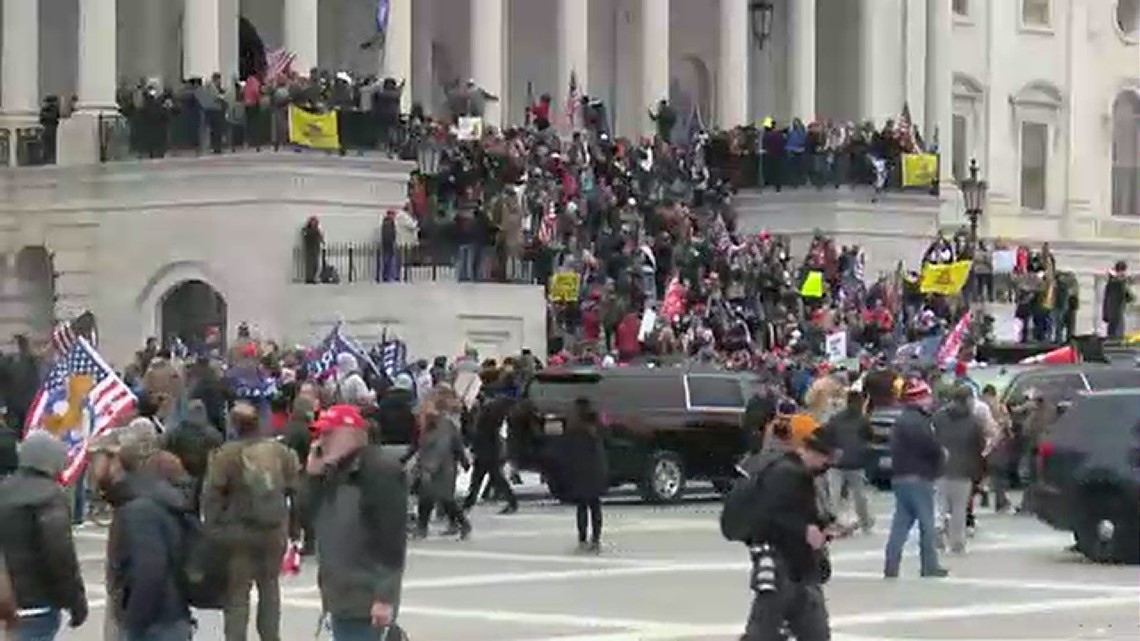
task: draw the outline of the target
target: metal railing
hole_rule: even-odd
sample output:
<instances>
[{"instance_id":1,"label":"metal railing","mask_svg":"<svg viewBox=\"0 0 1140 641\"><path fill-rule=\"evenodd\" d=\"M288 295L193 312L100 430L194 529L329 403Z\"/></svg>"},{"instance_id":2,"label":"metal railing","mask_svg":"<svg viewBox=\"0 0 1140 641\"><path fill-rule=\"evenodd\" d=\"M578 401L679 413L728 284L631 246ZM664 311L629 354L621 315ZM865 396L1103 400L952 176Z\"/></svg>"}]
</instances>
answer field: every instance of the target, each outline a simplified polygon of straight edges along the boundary
<instances>
[{"instance_id":1,"label":"metal railing","mask_svg":"<svg viewBox=\"0 0 1140 641\"><path fill-rule=\"evenodd\" d=\"M23 127L0 128L0 166L26 166L35 166L53 163L55 157L54 136L47 136L44 127L39 125L31 125ZM13 144L15 155L13 159Z\"/></svg>"},{"instance_id":2,"label":"metal railing","mask_svg":"<svg viewBox=\"0 0 1140 641\"><path fill-rule=\"evenodd\" d=\"M494 282L520 284L535 284L536 275L532 261L520 258L499 258L493 247L422 245L411 247L398 247L391 253L382 252L379 241L364 242L340 242L324 243L318 250L308 249L301 243L294 248L291 281L296 284L323 284L405 282Z\"/></svg>"}]
</instances>

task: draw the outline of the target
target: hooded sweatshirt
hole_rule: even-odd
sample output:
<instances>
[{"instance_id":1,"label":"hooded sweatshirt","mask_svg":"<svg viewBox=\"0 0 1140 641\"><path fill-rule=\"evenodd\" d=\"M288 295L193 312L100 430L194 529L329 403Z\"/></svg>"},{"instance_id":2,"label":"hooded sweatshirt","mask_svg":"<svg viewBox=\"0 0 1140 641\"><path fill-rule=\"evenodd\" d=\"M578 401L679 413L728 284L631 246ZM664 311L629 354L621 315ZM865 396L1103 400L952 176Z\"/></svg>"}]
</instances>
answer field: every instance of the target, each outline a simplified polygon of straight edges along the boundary
<instances>
[{"instance_id":1,"label":"hooded sweatshirt","mask_svg":"<svg viewBox=\"0 0 1140 641\"><path fill-rule=\"evenodd\" d=\"M981 478L983 462L982 454L986 440L983 427L974 412L970 400L952 402L935 414L933 421L936 438L947 454L943 475L946 479L966 480Z\"/></svg>"},{"instance_id":2,"label":"hooded sweatshirt","mask_svg":"<svg viewBox=\"0 0 1140 641\"><path fill-rule=\"evenodd\" d=\"M334 377L330 381L331 388L330 392L339 403L361 406L368 405L374 402L375 398L373 393L368 387L360 373L358 361L352 354L342 353L337 357L337 369Z\"/></svg>"}]
</instances>

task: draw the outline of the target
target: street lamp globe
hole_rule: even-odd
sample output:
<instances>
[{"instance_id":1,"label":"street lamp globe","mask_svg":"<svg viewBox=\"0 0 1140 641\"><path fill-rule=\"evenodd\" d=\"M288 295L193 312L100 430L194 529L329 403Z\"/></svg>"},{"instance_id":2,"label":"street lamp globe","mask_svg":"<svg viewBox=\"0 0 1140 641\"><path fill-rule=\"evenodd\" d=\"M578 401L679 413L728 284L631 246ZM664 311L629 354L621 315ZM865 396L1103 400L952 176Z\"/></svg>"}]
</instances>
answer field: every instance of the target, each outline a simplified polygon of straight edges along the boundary
<instances>
[{"instance_id":1,"label":"street lamp globe","mask_svg":"<svg viewBox=\"0 0 1140 641\"><path fill-rule=\"evenodd\" d=\"M986 181L978 179L979 168L976 159L972 159L969 168L969 177L961 181L959 186L963 195L966 213L975 216L981 213L984 207L988 186Z\"/></svg>"}]
</instances>

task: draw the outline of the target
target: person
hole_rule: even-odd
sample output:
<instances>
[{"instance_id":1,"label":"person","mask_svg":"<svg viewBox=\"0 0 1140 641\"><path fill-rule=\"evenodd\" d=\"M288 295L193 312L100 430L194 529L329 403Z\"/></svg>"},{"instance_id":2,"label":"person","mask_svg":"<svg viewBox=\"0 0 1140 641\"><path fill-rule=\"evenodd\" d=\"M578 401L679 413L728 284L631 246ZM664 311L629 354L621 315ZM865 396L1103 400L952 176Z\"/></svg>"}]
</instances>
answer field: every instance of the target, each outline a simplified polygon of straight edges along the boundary
<instances>
[{"instance_id":1,"label":"person","mask_svg":"<svg viewBox=\"0 0 1140 641\"><path fill-rule=\"evenodd\" d=\"M601 499L610 486L607 456L603 440L598 431L598 414L588 399L579 397L574 403L574 412L555 448L559 478L564 498L575 504L579 552L597 553L601 551L602 512ZM587 515L589 519L589 538L587 539Z\"/></svg>"},{"instance_id":2,"label":"person","mask_svg":"<svg viewBox=\"0 0 1140 641\"><path fill-rule=\"evenodd\" d=\"M108 613L115 612L104 632L106 639L133 641L188 641L193 635L193 626L189 605L177 578L175 563L185 551L186 522L198 520L190 498L191 481L184 475L180 487L169 483L157 469L159 462L152 460L164 455L177 464L177 459L168 453L160 452L157 434L137 419L132 424L118 430L128 432L111 437L119 440L118 457L105 460L109 467L101 471L99 478L105 487L112 488L109 500L116 509L108 539ZM121 636L110 636L117 627Z\"/></svg>"},{"instance_id":3,"label":"person","mask_svg":"<svg viewBox=\"0 0 1140 641\"><path fill-rule=\"evenodd\" d=\"M108 532L106 552L105 582L108 606L104 613L103 641L121 641L124 634L122 628L124 595L121 580L124 573L113 563L115 551L121 548L120 542L124 536L124 521L120 516L125 505L135 498L139 491L137 485L145 485L156 479L175 488L190 502L196 487L176 456L160 449L160 441L153 423L147 419L137 418L125 426L109 430L102 435L91 440L88 446L90 479L98 493L112 508L112 517Z\"/></svg>"},{"instance_id":4,"label":"person","mask_svg":"<svg viewBox=\"0 0 1140 641\"><path fill-rule=\"evenodd\" d=\"M362 375L357 357L346 352L338 355L336 359L336 372L326 383L326 394L337 403L348 403L363 407L375 403L375 395L368 387Z\"/></svg>"},{"instance_id":5,"label":"person","mask_svg":"<svg viewBox=\"0 0 1140 641\"><path fill-rule=\"evenodd\" d=\"M314 395L299 393L293 401L292 411L284 429L283 442L296 454L298 461L307 461L310 455L313 438L313 431L317 414L318 402ZM301 553L303 557L315 554L315 529L312 522L312 513L304 509L299 509L300 526L303 538Z\"/></svg>"},{"instance_id":6,"label":"person","mask_svg":"<svg viewBox=\"0 0 1140 641\"><path fill-rule=\"evenodd\" d=\"M835 448L825 433L816 431L801 443L769 451L759 456L772 458L752 472L764 475L759 485L756 528L748 543L752 562L750 582L754 595L742 641L775 641L786 638L783 632L785 625L798 641L824 641L830 638L829 617L822 586L830 578L830 565L825 547L832 531L832 516L821 511L814 478L826 471L835 453Z\"/></svg>"},{"instance_id":7,"label":"person","mask_svg":"<svg viewBox=\"0 0 1140 641\"><path fill-rule=\"evenodd\" d=\"M948 572L939 565L936 547L936 531L934 517L934 481L939 477L943 462L943 451L934 435L931 410L934 401L930 386L920 379L911 379L904 384L902 399L904 406L897 418L890 437L890 449L892 460L892 488L895 500L895 507L885 553L884 574L886 578L897 578L904 544L914 523L918 521L920 540L921 576L934 578L947 576Z\"/></svg>"},{"instance_id":8,"label":"person","mask_svg":"<svg viewBox=\"0 0 1140 641\"><path fill-rule=\"evenodd\" d=\"M296 498L299 485L300 464L295 453L279 441L259 436L259 418L256 408L244 402L235 405L230 415L230 423L239 438L227 443L216 451L208 466L202 492L202 511L205 525L222 533L222 537L228 544L229 584L224 613L225 641L244 641L247 637L251 586L255 584L258 592L256 627L261 641L280 641L280 624L281 612L279 578L281 563L289 537L295 538L299 523Z\"/></svg>"},{"instance_id":9,"label":"person","mask_svg":"<svg viewBox=\"0 0 1140 641\"><path fill-rule=\"evenodd\" d=\"M1117 261L1109 275L1104 290L1102 309L1102 320L1106 323L1107 337L1111 339L1121 339L1125 334L1124 312L1127 306L1136 299L1129 287L1127 273L1127 265L1125 261Z\"/></svg>"},{"instance_id":10,"label":"person","mask_svg":"<svg viewBox=\"0 0 1140 641\"><path fill-rule=\"evenodd\" d=\"M317 438L306 464L305 510L314 515L318 552L318 580L324 612L330 613L333 641L361 641L378 638L378 631L387 627L391 640L403 638L397 623L402 581L406 558L408 494L402 467L378 446L368 444L367 425L358 408L348 405L336 405L326 409L315 423Z\"/></svg>"},{"instance_id":11,"label":"person","mask_svg":"<svg viewBox=\"0 0 1140 641\"><path fill-rule=\"evenodd\" d=\"M829 486L828 493L831 511L838 516L843 513L842 493L845 486L849 499L853 502L859 526L866 533L870 533L875 522L869 511L864 472L871 440L873 436L871 423L864 410L866 399L862 392L854 390L847 392L845 409L834 415L822 429L833 441L841 452L836 466L828 471L827 476Z\"/></svg>"},{"instance_id":12,"label":"person","mask_svg":"<svg viewBox=\"0 0 1140 641\"><path fill-rule=\"evenodd\" d=\"M209 457L214 450L221 446L224 440L222 434L214 425L210 424L205 404L200 399L191 399L187 406L186 417L175 429L164 434L164 449L177 457L186 471L193 480L194 487L192 504L196 512L205 476Z\"/></svg>"},{"instance_id":13,"label":"person","mask_svg":"<svg viewBox=\"0 0 1140 641\"><path fill-rule=\"evenodd\" d=\"M477 501L484 478L488 478L492 490L508 502L499 514L512 514L518 510L518 501L509 483L503 473L503 441L501 430L514 403L513 399L506 389L493 387L485 392L489 394L478 410L475 420L475 432L472 441L472 449L475 461L468 494L464 503L464 510L470 510Z\"/></svg>"},{"instance_id":14,"label":"person","mask_svg":"<svg viewBox=\"0 0 1140 641\"><path fill-rule=\"evenodd\" d=\"M959 386L952 391L950 403L935 414L932 421L936 438L945 453L946 461L938 485L939 511L943 518L950 551L956 554L964 553L966 542L967 512L973 489L974 480L981 477L983 468L983 453L986 441L983 427L972 408L973 393L967 386Z\"/></svg>"},{"instance_id":15,"label":"person","mask_svg":"<svg viewBox=\"0 0 1140 641\"><path fill-rule=\"evenodd\" d=\"M1022 450L1019 460L1028 459L1028 481L1030 485L1035 482L1037 469L1035 463L1039 443L1047 428L1055 422L1058 416L1057 405L1045 392L1032 389L1028 389L1025 394L1026 402L1018 408L1017 414L1025 413ZM1017 509L1017 513L1022 514L1028 513L1029 509L1028 501L1030 493L1024 492L1020 503Z\"/></svg>"},{"instance_id":16,"label":"person","mask_svg":"<svg viewBox=\"0 0 1140 641\"><path fill-rule=\"evenodd\" d=\"M996 389L992 384L987 384L982 391L982 399L989 408L997 429L992 439L987 442L985 454L985 467L994 496L994 508L997 513L1009 510L1010 504L1007 494L1008 480L1008 469L1013 442L1012 418L1008 409L998 396Z\"/></svg>"},{"instance_id":17,"label":"person","mask_svg":"<svg viewBox=\"0 0 1140 641\"><path fill-rule=\"evenodd\" d=\"M71 529L71 513L65 493L56 480L68 463L67 446L43 430L32 432L19 447L17 472L0 482L0 548L15 595L20 620L12 639L16 641L48 641L55 639L60 629L63 609L70 613L69 627L77 628L87 620L88 603Z\"/></svg>"},{"instance_id":18,"label":"person","mask_svg":"<svg viewBox=\"0 0 1140 641\"><path fill-rule=\"evenodd\" d=\"M419 538L426 537L434 505L438 503L451 525L444 535L459 534L461 539L466 539L471 533L472 526L455 499L457 472L457 464L469 469L470 465L461 435L459 418L462 403L450 386L446 383L435 386L425 404L421 419L424 430L418 445L414 470L419 495L415 536Z\"/></svg>"}]
</instances>

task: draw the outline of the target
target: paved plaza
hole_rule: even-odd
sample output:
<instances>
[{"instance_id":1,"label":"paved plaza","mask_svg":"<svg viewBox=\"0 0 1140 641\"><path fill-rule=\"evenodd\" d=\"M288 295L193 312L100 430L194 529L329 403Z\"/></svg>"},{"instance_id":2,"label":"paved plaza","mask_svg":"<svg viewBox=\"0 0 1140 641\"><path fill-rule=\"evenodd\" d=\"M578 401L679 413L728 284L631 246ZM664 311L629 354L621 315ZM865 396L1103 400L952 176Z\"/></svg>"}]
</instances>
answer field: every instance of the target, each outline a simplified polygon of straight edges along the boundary
<instances>
[{"instance_id":1,"label":"paved plaza","mask_svg":"<svg viewBox=\"0 0 1140 641\"><path fill-rule=\"evenodd\" d=\"M572 554L575 542L573 510L535 497L513 516L496 516L496 506L479 506L473 514L475 533L467 543L436 537L411 545L401 619L413 641L566 641L735 640L739 634L750 599L744 550L722 540L718 528L719 503L711 497L668 507L645 506L633 499L616 498L606 504L604 554L596 558ZM981 511L980 527L967 555L944 559L952 574L948 580L918 579L917 552L912 542L899 581L885 582L881 576L882 551L889 519L890 497L879 494L873 503L879 521L874 533L836 542L831 553L836 575L826 589L836 641L1002 640L1133 641L1140 637L1140 575L1135 567L1094 566L1065 550L1071 539L1028 518ZM315 584L315 561L308 561L301 576L284 581L283 641L313 640L321 607ZM103 531L86 527L78 532L83 564L93 604L101 599ZM101 606L81 631L65 633L64 640L87 641L101 639ZM203 614L197 639L222 641L220 615Z\"/></svg>"}]
</instances>

